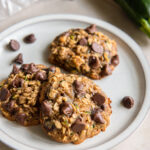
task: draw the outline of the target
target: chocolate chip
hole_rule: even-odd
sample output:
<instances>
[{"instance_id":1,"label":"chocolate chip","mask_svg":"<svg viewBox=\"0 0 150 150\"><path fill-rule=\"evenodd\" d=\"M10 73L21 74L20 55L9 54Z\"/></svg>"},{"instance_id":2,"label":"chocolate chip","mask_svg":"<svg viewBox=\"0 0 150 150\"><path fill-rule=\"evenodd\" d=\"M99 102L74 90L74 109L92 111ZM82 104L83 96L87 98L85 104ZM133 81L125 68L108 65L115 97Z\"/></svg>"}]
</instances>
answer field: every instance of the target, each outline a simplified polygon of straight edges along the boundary
<instances>
[{"instance_id":1,"label":"chocolate chip","mask_svg":"<svg viewBox=\"0 0 150 150\"><path fill-rule=\"evenodd\" d=\"M28 70L29 66L29 64L23 64L20 69L25 72Z\"/></svg>"},{"instance_id":2,"label":"chocolate chip","mask_svg":"<svg viewBox=\"0 0 150 150\"><path fill-rule=\"evenodd\" d=\"M125 96L122 100L122 102L123 106L129 109L133 107L134 103L134 99L133 98L129 96Z\"/></svg>"},{"instance_id":3,"label":"chocolate chip","mask_svg":"<svg viewBox=\"0 0 150 150\"><path fill-rule=\"evenodd\" d=\"M13 69L11 73L14 74L15 74L19 73L19 69L16 65L15 63L13 66Z\"/></svg>"},{"instance_id":4,"label":"chocolate chip","mask_svg":"<svg viewBox=\"0 0 150 150\"><path fill-rule=\"evenodd\" d=\"M16 114L16 121L22 125L26 125L23 123L25 123L26 117L27 117L25 113L20 113Z\"/></svg>"},{"instance_id":5,"label":"chocolate chip","mask_svg":"<svg viewBox=\"0 0 150 150\"><path fill-rule=\"evenodd\" d=\"M73 112L73 108L72 108L71 104L70 104L66 102L65 102L61 104L60 109L61 113L66 115L67 116L71 116Z\"/></svg>"},{"instance_id":6,"label":"chocolate chip","mask_svg":"<svg viewBox=\"0 0 150 150\"><path fill-rule=\"evenodd\" d=\"M49 71L54 72L56 71L56 67L54 66L50 66L49 69Z\"/></svg>"},{"instance_id":7,"label":"chocolate chip","mask_svg":"<svg viewBox=\"0 0 150 150\"><path fill-rule=\"evenodd\" d=\"M24 63L23 62L23 57L22 53L19 53L15 59L14 62L20 64Z\"/></svg>"},{"instance_id":8,"label":"chocolate chip","mask_svg":"<svg viewBox=\"0 0 150 150\"><path fill-rule=\"evenodd\" d=\"M102 106L100 105L104 104L105 100L105 97L99 93L95 93L92 98L92 99L94 102L95 103L99 106Z\"/></svg>"},{"instance_id":9,"label":"chocolate chip","mask_svg":"<svg viewBox=\"0 0 150 150\"><path fill-rule=\"evenodd\" d=\"M79 93L82 92L83 88L83 85L80 81L76 80L73 82L74 89L75 87L75 92Z\"/></svg>"},{"instance_id":10,"label":"chocolate chip","mask_svg":"<svg viewBox=\"0 0 150 150\"><path fill-rule=\"evenodd\" d=\"M27 43L31 43L35 42L36 39L34 34L31 34L29 35L24 38L24 42Z\"/></svg>"},{"instance_id":11,"label":"chocolate chip","mask_svg":"<svg viewBox=\"0 0 150 150\"><path fill-rule=\"evenodd\" d=\"M106 109L106 105L104 104L100 106L101 110L105 111Z\"/></svg>"},{"instance_id":12,"label":"chocolate chip","mask_svg":"<svg viewBox=\"0 0 150 150\"><path fill-rule=\"evenodd\" d=\"M119 57L120 56L116 55L112 57L111 62L112 65L117 66L119 63Z\"/></svg>"},{"instance_id":13,"label":"chocolate chip","mask_svg":"<svg viewBox=\"0 0 150 150\"><path fill-rule=\"evenodd\" d=\"M99 43L93 42L91 48L92 46L92 50L98 53L102 54L103 52L103 47L98 44Z\"/></svg>"},{"instance_id":14,"label":"chocolate chip","mask_svg":"<svg viewBox=\"0 0 150 150\"><path fill-rule=\"evenodd\" d=\"M79 42L79 45L85 46L89 43L88 42L86 38L82 38Z\"/></svg>"},{"instance_id":15,"label":"chocolate chip","mask_svg":"<svg viewBox=\"0 0 150 150\"><path fill-rule=\"evenodd\" d=\"M36 81L37 80L44 81L47 79L47 75L46 72L40 71L38 71L35 76Z\"/></svg>"},{"instance_id":16,"label":"chocolate chip","mask_svg":"<svg viewBox=\"0 0 150 150\"><path fill-rule=\"evenodd\" d=\"M14 88L18 88L23 86L23 82L24 82L22 78L18 78L18 77L14 79L12 83L12 85Z\"/></svg>"},{"instance_id":17,"label":"chocolate chip","mask_svg":"<svg viewBox=\"0 0 150 150\"><path fill-rule=\"evenodd\" d=\"M15 40L10 40L10 41L8 45L10 49L14 51L19 50L20 46L19 42Z\"/></svg>"},{"instance_id":18,"label":"chocolate chip","mask_svg":"<svg viewBox=\"0 0 150 150\"><path fill-rule=\"evenodd\" d=\"M0 93L0 101L4 101L8 99L11 95L9 90L5 88L1 88Z\"/></svg>"},{"instance_id":19,"label":"chocolate chip","mask_svg":"<svg viewBox=\"0 0 150 150\"><path fill-rule=\"evenodd\" d=\"M112 74L112 70L108 64L106 65L102 68L102 73L101 71L102 75L102 76L106 76Z\"/></svg>"},{"instance_id":20,"label":"chocolate chip","mask_svg":"<svg viewBox=\"0 0 150 150\"><path fill-rule=\"evenodd\" d=\"M38 71L39 70L34 63L31 63L29 66L28 72L30 73L34 73Z\"/></svg>"},{"instance_id":21,"label":"chocolate chip","mask_svg":"<svg viewBox=\"0 0 150 150\"><path fill-rule=\"evenodd\" d=\"M97 111L93 114L92 115L92 120L93 120L97 123L104 124L105 122L105 121L102 116L100 112L101 111Z\"/></svg>"},{"instance_id":22,"label":"chocolate chip","mask_svg":"<svg viewBox=\"0 0 150 150\"><path fill-rule=\"evenodd\" d=\"M5 109L5 110L11 113L13 113L15 109L14 106L15 108L15 101L13 100L1 106Z\"/></svg>"},{"instance_id":23,"label":"chocolate chip","mask_svg":"<svg viewBox=\"0 0 150 150\"><path fill-rule=\"evenodd\" d=\"M24 64L21 66L21 70L22 70L26 73L33 74L31 73L36 73L38 70L39 72L39 70L34 63L30 63L32 64Z\"/></svg>"},{"instance_id":24,"label":"chocolate chip","mask_svg":"<svg viewBox=\"0 0 150 150\"><path fill-rule=\"evenodd\" d=\"M85 29L87 32L91 34L97 31L96 29L96 25L94 24L91 25Z\"/></svg>"},{"instance_id":25,"label":"chocolate chip","mask_svg":"<svg viewBox=\"0 0 150 150\"><path fill-rule=\"evenodd\" d=\"M50 123L50 121L45 121L43 125L44 129L46 129L48 131L52 131L56 128L55 125Z\"/></svg>"},{"instance_id":26,"label":"chocolate chip","mask_svg":"<svg viewBox=\"0 0 150 150\"><path fill-rule=\"evenodd\" d=\"M97 57L93 56L90 56L89 59L89 66L93 68L98 68L100 66L99 59L98 61Z\"/></svg>"},{"instance_id":27,"label":"chocolate chip","mask_svg":"<svg viewBox=\"0 0 150 150\"><path fill-rule=\"evenodd\" d=\"M77 133L81 133L81 131L85 129L85 123L84 123L80 121L76 121L71 127L73 131Z\"/></svg>"},{"instance_id":28,"label":"chocolate chip","mask_svg":"<svg viewBox=\"0 0 150 150\"><path fill-rule=\"evenodd\" d=\"M42 102L41 109L43 114L47 116L50 116L52 112L51 104L49 102L45 100L45 101Z\"/></svg>"}]
</instances>

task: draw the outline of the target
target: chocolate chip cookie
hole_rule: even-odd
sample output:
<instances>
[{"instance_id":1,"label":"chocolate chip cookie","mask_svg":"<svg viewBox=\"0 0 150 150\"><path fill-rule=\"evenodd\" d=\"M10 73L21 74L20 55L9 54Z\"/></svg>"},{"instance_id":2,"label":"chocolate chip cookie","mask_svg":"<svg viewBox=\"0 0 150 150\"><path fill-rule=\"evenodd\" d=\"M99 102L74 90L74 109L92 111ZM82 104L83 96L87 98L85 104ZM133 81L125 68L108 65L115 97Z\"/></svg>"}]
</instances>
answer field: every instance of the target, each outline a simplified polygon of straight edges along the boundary
<instances>
[{"instance_id":1,"label":"chocolate chip cookie","mask_svg":"<svg viewBox=\"0 0 150 150\"><path fill-rule=\"evenodd\" d=\"M110 105L111 101L102 91L99 87L86 77L70 74L54 73L48 80L48 82L42 87L42 91L40 100L41 104L41 113L40 118L42 126L44 130L53 140L64 143L71 143L78 144L82 142L86 139L92 137L96 135L102 131L105 131L107 126L109 125L111 112L112 113Z\"/></svg>"},{"instance_id":2,"label":"chocolate chip cookie","mask_svg":"<svg viewBox=\"0 0 150 150\"><path fill-rule=\"evenodd\" d=\"M117 53L117 49L116 42L112 40L102 33L98 31L97 30L95 25L91 25L85 29L71 29L68 31L63 33L57 37L56 38L51 44L49 50L50 52L49 57L49 61L54 64L58 65L70 72L75 73L82 74L87 76L93 79L101 79L101 78L111 74L114 69L119 63L119 57Z\"/></svg>"},{"instance_id":3,"label":"chocolate chip cookie","mask_svg":"<svg viewBox=\"0 0 150 150\"><path fill-rule=\"evenodd\" d=\"M36 65L33 63L29 64L23 64L19 69L15 64L11 73L7 79L1 83L0 88L0 109L4 117L5 117L10 120L15 121L22 125L26 126L39 124L39 96L40 89L43 82L47 80L48 74L52 74L50 73L60 71L58 68L53 67L47 68L46 66L42 65Z\"/></svg>"}]
</instances>

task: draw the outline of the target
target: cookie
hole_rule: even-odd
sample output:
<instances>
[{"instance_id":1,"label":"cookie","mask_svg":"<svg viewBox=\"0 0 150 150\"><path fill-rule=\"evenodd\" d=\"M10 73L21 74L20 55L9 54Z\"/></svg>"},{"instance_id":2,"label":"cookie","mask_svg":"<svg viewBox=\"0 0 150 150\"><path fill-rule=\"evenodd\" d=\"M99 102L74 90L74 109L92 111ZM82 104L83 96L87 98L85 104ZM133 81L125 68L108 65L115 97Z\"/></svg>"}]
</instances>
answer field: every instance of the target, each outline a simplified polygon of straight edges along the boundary
<instances>
[{"instance_id":1,"label":"cookie","mask_svg":"<svg viewBox=\"0 0 150 150\"><path fill-rule=\"evenodd\" d=\"M95 25L91 25L91 26L85 29L71 29L66 32L63 33L54 39L54 41L50 44L49 51L49 62L53 64L57 65L72 73L81 74L85 75L93 79L100 79L103 77L110 75L114 69L119 63L119 57L117 53L117 49L116 42L112 40L102 33L97 31Z\"/></svg>"},{"instance_id":2,"label":"cookie","mask_svg":"<svg viewBox=\"0 0 150 150\"><path fill-rule=\"evenodd\" d=\"M54 73L48 80L48 82L42 87L42 91L40 100L41 104L41 111L40 120L43 128L47 135L57 142L78 144L82 142L86 139L94 136L101 132L101 131L105 131L110 122L110 116L112 112L110 105L111 101L102 91L99 87L86 77L70 74Z\"/></svg>"},{"instance_id":3,"label":"cookie","mask_svg":"<svg viewBox=\"0 0 150 150\"><path fill-rule=\"evenodd\" d=\"M46 66L42 65L36 65L33 63L29 64L23 64L20 68L19 70L15 64L11 73L6 80L3 81L0 86L0 109L4 117L5 117L10 120L15 121L22 125L26 126L39 124L40 123L39 118L39 93L43 82L47 80L47 76L53 72L61 71L57 68L52 67L48 68Z\"/></svg>"}]
</instances>

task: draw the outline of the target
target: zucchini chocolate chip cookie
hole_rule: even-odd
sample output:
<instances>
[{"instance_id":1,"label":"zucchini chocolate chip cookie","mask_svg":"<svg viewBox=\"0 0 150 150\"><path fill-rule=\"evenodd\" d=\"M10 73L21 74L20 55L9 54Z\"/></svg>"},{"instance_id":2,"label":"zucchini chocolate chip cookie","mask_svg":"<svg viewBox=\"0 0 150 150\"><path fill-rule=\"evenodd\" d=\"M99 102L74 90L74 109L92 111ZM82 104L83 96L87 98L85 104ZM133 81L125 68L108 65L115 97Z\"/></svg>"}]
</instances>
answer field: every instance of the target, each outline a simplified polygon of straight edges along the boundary
<instances>
[{"instance_id":1,"label":"zucchini chocolate chip cookie","mask_svg":"<svg viewBox=\"0 0 150 150\"><path fill-rule=\"evenodd\" d=\"M19 70L15 64L11 73L8 78L1 83L0 88L0 109L4 117L5 117L10 120L15 121L16 121L20 124L26 126L31 125L35 125L40 123L39 118L39 103L38 101L39 93L42 83L47 80L47 75L52 73L50 72L61 71L57 68L52 67L48 68L43 65L36 65L32 63L30 64L23 64Z\"/></svg>"},{"instance_id":2,"label":"zucchini chocolate chip cookie","mask_svg":"<svg viewBox=\"0 0 150 150\"><path fill-rule=\"evenodd\" d=\"M54 64L58 65L62 67L68 71L74 73L82 74L87 76L93 79L101 79L101 78L111 74L114 69L119 63L119 57L117 53L117 48L116 43L115 41L110 39L105 35L102 33L97 31L95 25L91 25L85 29L71 29L66 32L63 33L57 37L56 38L51 44L49 50L50 52L49 57L49 61Z\"/></svg>"},{"instance_id":3,"label":"zucchini chocolate chip cookie","mask_svg":"<svg viewBox=\"0 0 150 150\"><path fill-rule=\"evenodd\" d=\"M53 140L64 143L71 143L78 144L82 142L86 139L92 137L96 135L102 131L105 131L106 127L109 125L111 112L112 113L110 105L111 101L102 91L99 87L86 77L70 74L54 73L43 88L40 101L41 103L41 113L40 118L42 126L44 130Z\"/></svg>"}]
</instances>

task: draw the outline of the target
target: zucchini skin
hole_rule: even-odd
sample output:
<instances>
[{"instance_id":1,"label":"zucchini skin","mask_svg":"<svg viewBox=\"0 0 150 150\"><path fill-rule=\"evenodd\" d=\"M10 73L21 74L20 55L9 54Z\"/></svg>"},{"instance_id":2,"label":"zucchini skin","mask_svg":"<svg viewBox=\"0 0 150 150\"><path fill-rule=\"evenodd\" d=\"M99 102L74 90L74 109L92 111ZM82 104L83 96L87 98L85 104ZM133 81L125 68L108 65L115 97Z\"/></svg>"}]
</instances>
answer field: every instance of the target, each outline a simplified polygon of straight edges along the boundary
<instances>
[{"instance_id":1,"label":"zucchini skin","mask_svg":"<svg viewBox=\"0 0 150 150\"><path fill-rule=\"evenodd\" d=\"M135 23L139 26L140 30L147 34L149 37L150 39L150 0L115 0L115 2L117 2L127 14Z\"/></svg>"}]
</instances>

